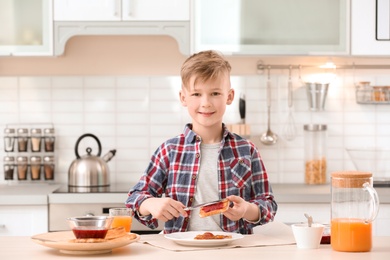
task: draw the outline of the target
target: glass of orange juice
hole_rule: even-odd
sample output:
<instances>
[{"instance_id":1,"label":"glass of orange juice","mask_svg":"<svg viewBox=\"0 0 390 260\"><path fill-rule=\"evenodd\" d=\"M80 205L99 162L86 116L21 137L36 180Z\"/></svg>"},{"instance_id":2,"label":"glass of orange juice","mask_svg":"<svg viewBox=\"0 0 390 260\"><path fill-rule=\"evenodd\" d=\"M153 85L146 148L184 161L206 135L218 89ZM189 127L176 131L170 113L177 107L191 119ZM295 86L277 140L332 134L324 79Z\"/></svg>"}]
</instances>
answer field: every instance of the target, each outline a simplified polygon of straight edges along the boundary
<instances>
[{"instance_id":1,"label":"glass of orange juice","mask_svg":"<svg viewBox=\"0 0 390 260\"><path fill-rule=\"evenodd\" d=\"M117 228L115 227L123 226L125 228L126 232L130 232L131 229L133 212L130 208L110 208L109 211L109 215L114 217L112 222L111 224L111 228Z\"/></svg>"}]
</instances>

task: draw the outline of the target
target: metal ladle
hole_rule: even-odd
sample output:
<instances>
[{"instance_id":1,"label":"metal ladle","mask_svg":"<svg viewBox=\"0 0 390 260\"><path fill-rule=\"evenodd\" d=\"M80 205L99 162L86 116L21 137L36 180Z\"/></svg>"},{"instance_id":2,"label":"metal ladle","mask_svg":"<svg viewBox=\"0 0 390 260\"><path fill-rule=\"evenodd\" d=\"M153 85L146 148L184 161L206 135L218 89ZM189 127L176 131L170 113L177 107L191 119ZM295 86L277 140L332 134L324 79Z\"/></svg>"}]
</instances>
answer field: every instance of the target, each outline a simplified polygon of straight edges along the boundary
<instances>
[{"instance_id":1,"label":"metal ladle","mask_svg":"<svg viewBox=\"0 0 390 260\"><path fill-rule=\"evenodd\" d=\"M264 133L262 135L260 139L261 142L266 145L272 145L276 143L278 139L278 136L274 133L272 132L270 128L271 106L271 89L270 70L270 66L268 66L268 71L267 90L267 104L268 122L267 131Z\"/></svg>"}]
</instances>

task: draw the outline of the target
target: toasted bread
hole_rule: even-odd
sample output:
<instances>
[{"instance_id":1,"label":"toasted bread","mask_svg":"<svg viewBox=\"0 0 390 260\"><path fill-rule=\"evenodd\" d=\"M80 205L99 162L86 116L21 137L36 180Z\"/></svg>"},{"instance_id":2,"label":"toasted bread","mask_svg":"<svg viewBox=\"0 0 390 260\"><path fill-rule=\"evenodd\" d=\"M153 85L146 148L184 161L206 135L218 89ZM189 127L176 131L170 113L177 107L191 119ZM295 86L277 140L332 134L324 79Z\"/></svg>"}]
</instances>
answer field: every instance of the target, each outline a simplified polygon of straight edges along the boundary
<instances>
[{"instance_id":1,"label":"toasted bread","mask_svg":"<svg viewBox=\"0 0 390 260\"><path fill-rule=\"evenodd\" d=\"M213 215L222 213L228 210L229 206L229 200L225 199L218 202L212 204L206 205L200 208L199 216L203 218L203 217L207 217Z\"/></svg>"}]
</instances>

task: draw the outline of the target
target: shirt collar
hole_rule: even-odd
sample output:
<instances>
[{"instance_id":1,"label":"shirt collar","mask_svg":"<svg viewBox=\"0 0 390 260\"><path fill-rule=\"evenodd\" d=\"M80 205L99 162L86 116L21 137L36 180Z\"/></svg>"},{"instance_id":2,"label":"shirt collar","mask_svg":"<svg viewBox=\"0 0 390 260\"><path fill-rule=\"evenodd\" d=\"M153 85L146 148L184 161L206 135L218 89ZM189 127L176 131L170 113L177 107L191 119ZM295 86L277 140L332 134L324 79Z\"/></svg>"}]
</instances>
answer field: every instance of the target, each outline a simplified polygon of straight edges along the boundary
<instances>
[{"instance_id":1,"label":"shirt collar","mask_svg":"<svg viewBox=\"0 0 390 260\"><path fill-rule=\"evenodd\" d=\"M186 142L187 143L194 143L196 139L197 135L193 130L192 132L192 124L188 123L190 124L186 124L186 125L183 132ZM223 128L223 137L221 142L223 143L225 141L229 139L234 139L234 138L233 134L229 131L224 123L222 124Z\"/></svg>"}]
</instances>

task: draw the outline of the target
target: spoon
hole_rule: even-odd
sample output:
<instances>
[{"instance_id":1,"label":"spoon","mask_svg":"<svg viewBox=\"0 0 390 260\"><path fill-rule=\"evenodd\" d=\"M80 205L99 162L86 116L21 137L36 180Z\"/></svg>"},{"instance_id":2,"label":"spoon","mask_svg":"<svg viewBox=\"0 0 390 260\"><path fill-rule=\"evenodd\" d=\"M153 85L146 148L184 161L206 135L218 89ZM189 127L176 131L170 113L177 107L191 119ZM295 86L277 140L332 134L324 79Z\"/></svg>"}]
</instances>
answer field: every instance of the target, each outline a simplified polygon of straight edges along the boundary
<instances>
[{"instance_id":1,"label":"spoon","mask_svg":"<svg viewBox=\"0 0 390 260\"><path fill-rule=\"evenodd\" d=\"M311 227L313 222L312 216L311 216L306 213L304 213L304 215L308 220L308 227Z\"/></svg>"},{"instance_id":2,"label":"spoon","mask_svg":"<svg viewBox=\"0 0 390 260\"><path fill-rule=\"evenodd\" d=\"M270 130L270 120L271 114L270 116L271 104L271 90L270 71L270 65L268 68L267 93L267 104L268 122L267 131L264 133L262 135L260 139L261 142L266 145L272 145L276 143L278 139L278 136Z\"/></svg>"}]
</instances>

